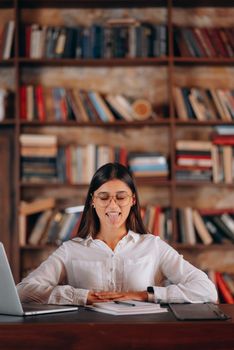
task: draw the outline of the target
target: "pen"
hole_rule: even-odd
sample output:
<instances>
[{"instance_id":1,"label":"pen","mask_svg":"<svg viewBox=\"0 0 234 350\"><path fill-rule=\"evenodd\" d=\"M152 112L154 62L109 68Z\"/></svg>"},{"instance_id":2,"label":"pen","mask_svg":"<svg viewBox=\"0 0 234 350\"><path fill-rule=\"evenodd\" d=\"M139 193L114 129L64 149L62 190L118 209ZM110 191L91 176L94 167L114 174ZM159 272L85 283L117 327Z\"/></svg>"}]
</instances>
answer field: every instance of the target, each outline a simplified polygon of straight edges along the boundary
<instances>
[{"instance_id":1,"label":"pen","mask_svg":"<svg viewBox=\"0 0 234 350\"><path fill-rule=\"evenodd\" d=\"M128 301L124 302L126 301L121 301L115 300L114 303L119 304L130 306L137 306L133 303L127 302Z\"/></svg>"}]
</instances>

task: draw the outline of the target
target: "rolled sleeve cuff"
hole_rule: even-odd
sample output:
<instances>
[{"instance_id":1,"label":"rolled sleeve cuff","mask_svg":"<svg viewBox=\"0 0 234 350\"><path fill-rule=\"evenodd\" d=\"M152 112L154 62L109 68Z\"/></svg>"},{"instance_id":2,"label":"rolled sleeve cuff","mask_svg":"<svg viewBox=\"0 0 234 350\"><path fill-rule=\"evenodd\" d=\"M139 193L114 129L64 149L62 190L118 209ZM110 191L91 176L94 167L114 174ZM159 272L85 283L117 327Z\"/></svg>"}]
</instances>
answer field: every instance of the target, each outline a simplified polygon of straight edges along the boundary
<instances>
[{"instance_id":1,"label":"rolled sleeve cuff","mask_svg":"<svg viewBox=\"0 0 234 350\"><path fill-rule=\"evenodd\" d=\"M167 289L164 287L154 287L154 293L155 299L155 303L166 302L167 302L168 297L167 296Z\"/></svg>"},{"instance_id":2,"label":"rolled sleeve cuff","mask_svg":"<svg viewBox=\"0 0 234 350\"><path fill-rule=\"evenodd\" d=\"M49 298L48 303L55 304L68 304L81 305L85 305L87 301L87 297L89 292L89 290L84 289L80 289L74 288L68 285L64 286L58 286L54 288Z\"/></svg>"},{"instance_id":3,"label":"rolled sleeve cuff","mask_svg":"<svg viewBox=\"0 0 234 350\"><path fill-rule=\"evenodd\" d=\"M87 301L87 297L88 297L89 290L81 289L75 289L74 295L73 300L74 298L74 304L77 305L86 305Z\"/></svg>"}]
</instances>

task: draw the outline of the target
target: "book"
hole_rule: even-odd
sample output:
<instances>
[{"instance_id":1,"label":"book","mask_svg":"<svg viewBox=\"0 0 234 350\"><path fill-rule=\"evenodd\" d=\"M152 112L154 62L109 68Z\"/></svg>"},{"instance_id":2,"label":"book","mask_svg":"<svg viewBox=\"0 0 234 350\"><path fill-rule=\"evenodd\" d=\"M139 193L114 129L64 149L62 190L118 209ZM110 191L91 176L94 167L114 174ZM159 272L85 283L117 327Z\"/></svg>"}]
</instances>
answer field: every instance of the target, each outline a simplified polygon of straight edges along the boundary
<instances>
[{"instance_id":1,"label":"book","mask_svg":"<svg viewBox=\"0 0 234 350\"><path fill-rule=\"evenodd\" d=\"M212 147L212 143L209 141L204 141L186 140L177 140L176 143L176 150L182 150L201 151L211 151Z\"/></svg>"},{"instance_id":2,"label":"book","mask_svg":"<svg viewBox=\"0 0 234 350\"><path fill-rule=\"evenodd\" d=\"M4 120L6 116L6 107L5 103L7 95L7 90L2 88L0 88L0 122Z\"/></svg>"},{"instance_id":3,"label":"book","mask_svg":"<svg viewBox=\"0 0 234 350\"><path fill-rule=\"evenodd\" d=\"M226 273L222 273L222 275L223 279L230 291L233 297L234 297L234 276L230 274Z\"/></svg>"},{"instance_id":4,"label":"book","mask_svg":"<svg viewBox=\"0 0 234 350\"><path fill-rule=\"evenodd\" d=\"M211 216L202 215L202 217L204 221L205 225L207 229L211 235L214 242L219 244L224 243L225 239L225 238L220 232L216 225L214 223Z\"/></svg>"},{"instance_id":5,"label":"book","mask_svg":"<svg viewBox=\"0 0 234 350\"><path fill-rule=\"evenodd\" d=\"M222 221L232 233L234 236L234 220L229 213L223 213L220 217L220 218Z\"/></svg>"},{"instance_id":6,"label":"book","mask_svg":"<svg viewBox=\"0 0 234 350\"><path fill-rule=\"evenodd\" d=\"M200 214L197 210L193 210L193 222L196 230L203 244L207 245L212 243L213 241L213 240L202 218Z\"/></svg>"},{"instance_id":7,"label":"book","mask_svg":"<svg viewBox=\"0 0 234 350\"><path fill-rule=\"evenodd\" d=\"M216 271L215 273L216 281L218 288L224 300L229 304L234 304L234 299L230 290L222 276L222 274L220 272Z\"/></svg>"},{"instance_id":8,"label":"book","mask_svg":"<svg viewBox=\"0 0 234 350\"><path fill-rule=\"evenodd\" d=\"M20 206L20 213L24 215L28 215L43 211L49 209L51 209L55 207L55 198L49 197L45 198L39 198L29 202L25 201L21 201Z\"/></svg>"},{"instance_id":9,"label":"book","mask_svg":"<svg viewBox=\"0 0 234 350\"><path fill-rule=\"evenodd\" d=\"M115 121L114 115L113 115L111 111L105 103L105 102L100 94L96 91L88 91L88 94L100 118L103 122L111 122Z\"/></svg>"},{"instance_id":10,"label":"book","mask_svg":"<svg viewBox=\"0 0 234 350\"><path fill-rule=\"evenodd\" d=\"M196 244L196 238L195 231L193 223L193 215L192 208L188 207L186 207L183 209L184 213L185 233L186 244L187 243L192 245Z\"/></svg>"},{"instance_id":11,"label":"book","mask_svg":"<svg viewBox=\"0 0 234 350\"><path fill-rule=\"evenodd\" d=\"M233 153L233 148L229 145L224 145L223 148L223 160L224 178L224 182L227 184L232 184L234 179L232 166L233 158L234 160Z\"/></svg>"},{"instance_id":12,"label":"book","mask_svg":"<svg viewBox=\"0 0 234 350\"><path fill-rule=\"evenodd\" d=\"M119 101L116 95L107 94L105 98L106 100L109 105L118 116L124 120L130 122L133 120L133 117L130 112L126 110Z\"/></svg>"},{"instance_id":13,"label":"book","mask_svg":"<svg viewBox=\"0 0 234 350\"><path fill-rule=\"evenodd\" d=\"M40 241L45 233L47 228L49 224L49 222L52 216L53 211L50 209L48 209L41 213L41 214L38 218L32 231L28 239L28 243L31 245L35 245L39 244Z\"/></svg>"},{"instance_id":14,"label":"book","mask_svg":"<svg viewBox=\"0 0 234 350\"><path fill-rule=\"evenodd\" d=\"M35 147L44 146L53 146L57 145L57 137L54 135L45 135L39 134L41 135L33 134L21 134L20 137L20 141L21 145L28 146L37 146Z\"/></svg>"},{"instance_id":15,"label":"book","mask_svg":"<svg viewBox=\"0 0 234 350\"><path fill-rule=\"evenodd\" d=\"M92 310L95 311L114 315L118 316L119 315L130 315L145 314L160 313L164 313L168 311L167 309L162 307L158 304L146 302L137 301L133 300L122 300L120 301L115 301L105 302L93 303L92 306L87 306L87 308Z\"/></svg>"},{"instance_id":16,"label":"book","mask_svg":"<svg viewBox=\"0 0 234 350\"><path fill-rule=\"evenodd\" d=\"M4 44L2 58L4 59L8 59L11 57L11 53L13 45L14 34L15 28L15 22L12 20L10 20L7 24L6 29L6 33L5 42Z\"/></svg>"},{"instance_id":17,"label":"book","mask_svg":"<svg viewBox=\"0 0 234 350\"><path fill-rule=\"evenodd\" d=\"M230 240L234 243L234 232L227 227L226 225L219 216L213 216L212 221L213 219L213 222L216 226L221 234L225 237Z\"/></svg>"}]
</instances>

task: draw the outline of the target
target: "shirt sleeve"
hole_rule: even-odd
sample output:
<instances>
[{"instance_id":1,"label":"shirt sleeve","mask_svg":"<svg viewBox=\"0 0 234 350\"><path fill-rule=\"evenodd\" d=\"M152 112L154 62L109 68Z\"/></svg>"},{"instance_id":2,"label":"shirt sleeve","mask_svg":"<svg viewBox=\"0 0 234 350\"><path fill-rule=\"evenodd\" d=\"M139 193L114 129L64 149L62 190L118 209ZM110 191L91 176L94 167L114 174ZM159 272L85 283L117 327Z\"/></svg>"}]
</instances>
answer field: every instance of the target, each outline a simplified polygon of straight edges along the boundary
<instances>
[{"instance_id":1,"label":"shirt sleeve","mask_svg":"<svg viewBox=\"0 0 234 350\"><path fill-rule=\"evenodd\" d=\"M66 253L64 245L59 248L45 261L36 269L33 271L17 285L17 289L22 302L34 302L46 304L64 304L85 305L87 300L88 290L76 288L66 284L66 272L64 263L66 255Z\"/></svg>"},{"instance_id":2,"label":"shirt sleeve","mask_svg":"<svg viewBox=\"0 0 234 350\"><path fill-rule=\"evenodd\" d=\"M187 261L183 259L183 256L165 242L159 239L158 242L159 266L162 272L170 282L171 284L165 287L154 287L155 301L158 302L160 301L165 302L178 303L189 302L193 303L206 302L217 302L217 292L215 286L205 273L192 265Z\"/></svg>"}]
</instances>

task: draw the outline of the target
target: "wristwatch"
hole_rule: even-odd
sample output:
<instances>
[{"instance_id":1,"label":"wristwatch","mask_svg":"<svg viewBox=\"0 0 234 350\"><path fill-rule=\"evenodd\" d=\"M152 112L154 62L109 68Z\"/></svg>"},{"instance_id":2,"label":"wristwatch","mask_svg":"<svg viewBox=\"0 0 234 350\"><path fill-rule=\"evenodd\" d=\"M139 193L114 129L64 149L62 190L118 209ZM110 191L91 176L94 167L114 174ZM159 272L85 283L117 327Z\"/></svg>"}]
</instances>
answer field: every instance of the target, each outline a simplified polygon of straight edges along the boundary
<instances>
[{"instance_id":1,"label":"wristwatch","mask_svg":"<svg viewBox=\"0 0 234 350\"><path fill-rule=\"evenodd\" d=\"M148 302L155 302L154 292L154 288L152 286L148 286L147 288L148 298Z\"/></svg>"}]
</instances>

